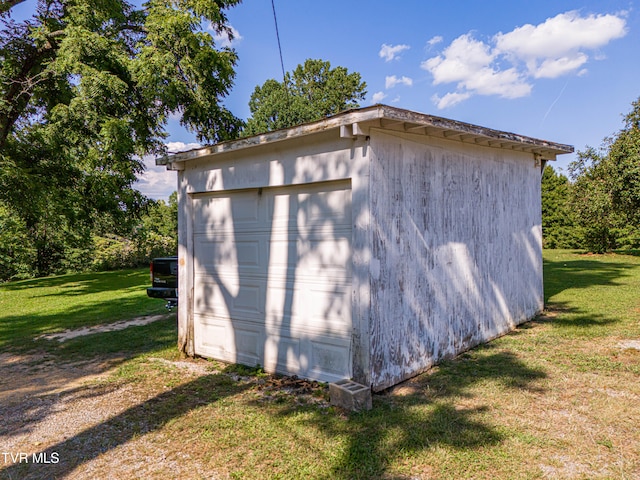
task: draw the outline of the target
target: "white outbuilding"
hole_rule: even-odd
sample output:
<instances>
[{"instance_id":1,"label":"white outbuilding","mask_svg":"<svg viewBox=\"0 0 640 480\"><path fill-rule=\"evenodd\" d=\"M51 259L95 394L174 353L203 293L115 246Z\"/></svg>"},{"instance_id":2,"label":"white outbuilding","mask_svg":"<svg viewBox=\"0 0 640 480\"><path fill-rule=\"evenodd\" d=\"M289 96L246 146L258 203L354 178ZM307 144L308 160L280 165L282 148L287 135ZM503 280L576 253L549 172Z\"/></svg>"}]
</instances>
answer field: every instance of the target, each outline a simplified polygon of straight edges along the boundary
<instances>
[{"instance_id":1,"label":"white outbuilding","mask_svg":"<svg viewBox=\"0 0 640 480\"><path fill-rule=\"evenodd\" d=\"M179 270L178 345L184 353L249 365L260 365L266 370L330 382L350 378L379 392L471 347L504 334L543 310L541 206L541 173L547 161L573 151L573 147L382 105L345 112L313 123L223 143L158 159L158 163L178 172L179 232Z\"/></svg>"}]
</instances>

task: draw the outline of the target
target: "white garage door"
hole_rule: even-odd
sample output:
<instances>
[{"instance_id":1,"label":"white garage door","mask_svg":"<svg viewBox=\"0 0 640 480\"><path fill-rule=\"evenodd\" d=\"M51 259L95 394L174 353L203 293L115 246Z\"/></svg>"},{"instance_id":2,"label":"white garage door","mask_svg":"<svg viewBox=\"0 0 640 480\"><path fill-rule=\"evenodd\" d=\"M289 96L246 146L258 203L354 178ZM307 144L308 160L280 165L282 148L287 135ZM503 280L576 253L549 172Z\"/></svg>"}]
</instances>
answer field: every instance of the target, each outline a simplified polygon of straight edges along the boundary
<instances>
[{"instance_id":1,"label":"white garage door","mask_svg":"<svg viewBox=\"0 0 640 480\"><path fill-rule=\"evenodd\" d=\"M249 365L262 365L266 371L300 375L307 378L330 381L351 377L351 184L347 181L194 195L194 329L196 354Z\"/></svg>"}]
</instances>

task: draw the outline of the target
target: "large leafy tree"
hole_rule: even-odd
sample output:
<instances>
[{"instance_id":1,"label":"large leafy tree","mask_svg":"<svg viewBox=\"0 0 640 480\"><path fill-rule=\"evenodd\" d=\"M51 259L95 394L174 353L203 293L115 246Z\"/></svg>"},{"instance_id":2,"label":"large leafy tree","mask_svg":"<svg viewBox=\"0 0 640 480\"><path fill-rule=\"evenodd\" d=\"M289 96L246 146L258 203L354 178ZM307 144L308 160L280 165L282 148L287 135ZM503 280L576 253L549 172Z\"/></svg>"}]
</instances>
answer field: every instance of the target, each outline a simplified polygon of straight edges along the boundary
<instances>
[{"instance_id":1,"label":"large leafy tree","mask_svg":"<svg viewBox=\"0 0 640 480\"><path fill-rule=\"evenodd\" d=\"M218 48L206 25L214 31L231 33L224 10L241 0L147 0L141 8L124 0L38 0L35 14L24 22L12 19L12 8L23 1L2 1L0 45L0 201L19 217L35 243L40 274L50 273L52 260L48 258L53 231L87 229L101 214L123 219L139 207L143 199L131 186L143 168L140 158L143 154L164 152L163 140L168 119L174 115L204 143L236 137L242 123L221 104L233 84L236 53L228 48Z\"/></svg>"},{"instance_id":2,"label":"large leafy tree","mask_svg":"<svg viewBox=\"0 0 640 480\"><path fill-rule=\"evenodd\" d=\"M630 224L640 228L640 99L632 103L632 111L625 116L625 126L615 137L609 148L606 164L607 175L611 178L611 186L612 202L617 211L624 215Z\"/></svg>"},{"instance_id":3,"label":"large leafy tree","mask_svg":"<svg viewBox=\"0 0 640 480\"><path fill-rule=\"evenodd\" d=\"M640 244L640 101L635 101L631 112L625 118L624 127L612 137L605 140L600 149L588 148L584 151L578 153L578 158L570 167L574 183L572 189L572 205L584 232L586 245L591 251L602 252L624 245L636 247Z\"/></svg>"},{"instance_id":4,"label":"large leafy tree","mask_svg":"<svg viewBox=\"0 0 640 480\"><path fill-rule=\"evenodd\" d=\"M577 234L571 209L569 203L572 186L566 176L555 171L552 166L547 165L543 172L541 188L542 198L542 216L543 244L545 248L575 248L580 246L580 240Z\"/></svg>"},{"instance_id":5,"label":"large leafy tree","mask_svg":"<svg viewBox=\"0 0 640 480\"><path fill-rule=\"evenodd\" d=\"M329 61L307 59L303 65L299 65L293 72L287 72L282 83L271 78L262 85L255 88L249 103L251 114L244 131L244 135L252 135L275 130L321 119L350 108L357 108L366 95L366 83L361 80L360 74L356 72L350 73L343 67L332 68Z\"/></svg>"}]
</instances>

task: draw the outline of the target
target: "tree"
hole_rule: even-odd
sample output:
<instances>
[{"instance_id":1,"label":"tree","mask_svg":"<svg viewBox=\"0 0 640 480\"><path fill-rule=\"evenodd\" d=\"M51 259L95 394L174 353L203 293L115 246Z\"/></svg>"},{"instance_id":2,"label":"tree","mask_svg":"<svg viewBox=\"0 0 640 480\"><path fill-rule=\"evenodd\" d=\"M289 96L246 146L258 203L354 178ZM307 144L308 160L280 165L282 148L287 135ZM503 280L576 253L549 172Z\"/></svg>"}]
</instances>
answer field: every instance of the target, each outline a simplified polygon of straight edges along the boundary
<instances>
[{"instance_id":1,"label":"tree","mask_svg":"<svg viewBox=\"0 0 640 480\"><path fill-rule=\"evenodd\" d=\"M349 73L345 67L332 68L329 61L307 59L303 65L299 65L292 73L286 72L283 83L273 79L268 80L261 86L256 86L249 103L251 114L244 130L244 135L253 135L318 120L351 108L357 108L366 95L366 83L361 81L360 73Z\"/></svg>"},{"instance_id":2,"label":"tree","mask_svg":"<svg viewBox=\"0 0 640 480\"><path fill-rule=\"evenodd\" d=\"M633 109L625 118L625 126L617 135L609 147L605 165L606 173L610 180L611 195L614 208L620 213L625 216L628 223L640 228L640 99L632 103Z\"/></svg>"},{"instance_id":3,"label":"tree","mask_svg":"<svg viewBox=\"0 0 640 480\"><path fill-rule=\"evenodd\" d=\"M585 248L594 253L602 253L617 247L615 229L619 224L619 218L616 214L612 204L608 178L605 173L604 164L605 157L594 148L589 147L584 151L578 151L578 159L570 164L570 171L573 181L570 205L576 217L576 222L581 229L582 243Z\"/></svg>"},{"instance_id":4,"label":"tree","mask_svg":"<svg viewBox=\"0 0 640 480\"><path fill-rule=\"evenodd\" d=\"M148 153L165 153L162 141L169 116L179 113L182 125L195 132L200 142L212 142L237 137L242 122L220 104L232 86L237 55L230 48L217 48L211 34L201 27L209 23L214 31L231 33L224 10L241 0L148 0L141 8L124 0L39 0L33 18L18 23L11 18L11 10L20 0L2 3L0 46L0 198L19 218L36 241L39 274L47 274L54 268L55 258L48 256L53 230L60 230L63 222L70 230L90 225L101 213L123 218L140 209L145 199L131 187L143 167L139 157Z\"/></svg>"},{"instance_id":5,"label":"tree","mask_svg":"<svg viewBox=\"0 0 640 480\"><path fill-rule=\"evenodd\" d=\"M138 250L142 252L146 261L158 256L162 256L177 255L178 245L178 213L177 192L174 192L170 195L168 204L161 200L149 202L134 232L134 239L137 245Z\"/></svg>"},{"instance_id":6,"label":"tree","mask_svg":"<svg viewBox=\"0 0 640 480\"><path fill-rule=\"evenodd\" d=\"M578 221L584 229L585 246L594 252L602 252L622 246L635 247L640 246L640 100L633 103L633 111L626 116L624 128L612 137L605 140L599 150L589 147L584 152L578 152L578 159L570 165L571 174L574 181L572 202Z\"/></svg>"},{"instance_id":7,"label":"tree","mask_svg":"<svg viewBox=\"0 0 640 480\"><path fill-rule=\"evenodd\" d=\"M10 209L5 205L0 202L0 282L6 281L12 279L17 279L25 277L29 277L33 269L32 261L34 252L32 246L27 230L23 222L16 216L11 214Z\"/></svg>"},{"instance_id":8,"label":"tree","mask_svg":"<svg viewBox=\"0 0 640 480\"><path fill-rule=\"evenodd\" d=\"M545 248L576 248L580 246L580 240L577 236L572 213L569 204L571 185L567 177L557 173L551 166L547 165L543 172L541 188L542 194L542 216L543 244Z\"/></svg>"}]
</instances>

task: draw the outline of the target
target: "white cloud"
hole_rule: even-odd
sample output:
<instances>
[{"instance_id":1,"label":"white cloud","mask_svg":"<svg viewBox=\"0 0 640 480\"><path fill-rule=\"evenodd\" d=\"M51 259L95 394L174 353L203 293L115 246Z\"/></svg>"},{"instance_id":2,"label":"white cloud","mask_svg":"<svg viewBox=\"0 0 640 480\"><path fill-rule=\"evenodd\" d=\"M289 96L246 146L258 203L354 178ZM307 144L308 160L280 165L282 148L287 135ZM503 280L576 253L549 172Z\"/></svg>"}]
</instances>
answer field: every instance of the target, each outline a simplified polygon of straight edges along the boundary
<instances>
[{"instance_id":1,"label":"white cloud","mask_svg":"<svg viewBox=\"0 0 640 480\"><path fill-rule=\"evenodd\" d=\"M536 26L528 24L517 28L507 34L499 33L494 38L497 50L525 63L531 75L535 78L552 78L578 71L589 59L583 50L592 50L602 47L615 39L623 37L627 33L626 22L623 15L590 15L582 18L578 11L570 11L551 18Z\"/></svg>"},{"instance_id":2,"label":"white cloud","mask_svg":"<svg viewBox=\"0 0 640 480\"><path fill-rule=\"evenodd\" d=\"M457 38L438 55L423 62L420 66L432 74L434 85L456 83L455 90L442 96L435 96L431 99L440 108L450 107L475 95L496 95L506 98L517 98L529 95L533 89L532 79L555 78L566 75L585 75L589 57L585 51L601 48L613 40L624 36L627 32L625 13L581 16L578 11L570 11L551 18L536 26L528 24L517 28L510 32L497 34L487 42L475 39L470 32ZM438 36L427 42L433 46ZM600 53L596 51L596 58L603 58Z\"/></svg>"},{"instance_id":3,"label":"white cloud","mask_svg":"<svg viewBox=\"0 0 640 480\"><path fill-rule=\"evenodd\" d=\"M586 17L581 17L578 11L570 11L548 19L544 23L534 26L529 24L516 28L507 34L499 33L495 37L496 48L500 51L512 54L523 59L554 58L566 57L570 53L578 52L583 49L594 49L604 46L612 40L626 35L626 22L622 15L590 15Z\"/></svg>"},{"instance_id":4,"label":"white cloud","mask_svg":"<svg viewBox=\"0 0 640 480\"><path fill-rule=\"evenodd\" d=\"M432 47L440 43L444 40L442 36L433 36L428 42L427 40L427 45L430 47Z\"/></svg>"},{"instance_id":5,"label":"white cloud","mask_svg":"<svg viewBox=\"0 0 640 480\"><path fill-rule=\"evenodd\" d=\"M403 76L399 78L394 75L390 76L385 76L385 88L388 89L392 88L399 84L407 86L413 86L413 81L410 77Z\"/></svg>"},{"instance_id":6,"label":"white cloud","mask_svg":"<svg viewBox=\"0 0 640 480\"><path fill-rule=\"evenodd\" d=\"M434 78L434 84L457 82L463 81L472 77L480 70L488 68L496 57L491 52L489 46L472 38L471 34L467 34L459 37L452 42L443 52L443 54L429 59L422 63L422 68L430 72Z\"/></svg>"},{"instance_id":7,"label":"white cloud","mask_svg":"<svg viewBox=\"0 0 640 480\"><path fill-rule=\"evenodd\" d=\"M374 93L372 97L372 102L375 104L380 103L383 99L387 97L387 96L384 92L380 91L375 93Z\"/></svg>"},{"instance_id":8,"label":"white cloud","mask_svg":"<svg viewBox=\"0 0 640 480\"><path fill-rule=\"evenodd\" d=\"M156 166L155 162L156 157L152 155L147 155L142 159L145 166L145 170L138 178L134 185L135 188L148 197L157 200L161 199L167 201L171 193L177 189L177 179L176 172L168 171L165 166ZM202 147L197 143L170 142L166 144L169 153L175 153Z\"/></svg>"},{"instance_id":9,"label":"white cloud","mask_svg":"<svg viewBox=\"0 0 640 480\"><path fill-rule=\"evenodd\" d=\"M403 44L393 46L391 45L383 44L379 53L379 57L384 59L387 62L391 61L397 58L399 54L405 50L409 49L411 46Z\"/></svg>"},{"instance_id":10,"label":"white cloud","mask_svg":"<svg viewBox=\"0 0 640 480\"><path fill-rule=\"evenodd\" d=\"M433 103L436 104L438 109L442 109L453 106L471 97L471 93L466 92L464 93L448 93L441 97L435 94L432 98Z\"/></svg>"},{"instance_id":11,"label":"white cloud","mask_svg":"<svg viewBox=\"0 0 640 480\"><path fill-rule=\"evenodd\" d=\"M216 32L214 36L215 43L221 47L231 48L236 46L243 38L239 31L232 26L229 26L230 32L224 31ZM209 29L211 30L215 30L210 24Z\"/></svg>"},{"instance_id":12,"label":"white cloud","mask_svg":"<svg viewBox=\"0 0 640 480\"><path fill-rule=\"evenodd\" d=\"M535 69L532 73L535 78L556 78L560 76L566 75L577 70L588 61L588 56L580 52L571 57L565 57L554 59L544 59Z\"/></svg>"},{"instance_id":13,"label":"white cloud","mask_svg":"<svg viewBox=\"0 0 640 480\"><path fill-rule=\"evenodd\" d=\"M166 145L168 153L176 153L201 148L202 146L201 144L197 143L172 142L171 142L168 142Z\"/></svg>"},{"instance_id":14,"label":"white cloud","mask_svg":"<svg viewBox=\"0 0 640 480\"><path fill-rule=\"evenodd\" d=\"M501 71L490 68L485 68L478 71L472 76L460 83L467 91L476 93L480 95L495 95L510 99L523 97L529 95L533 86L525 81L515 68Z\"/></svg>"}]
</instances>

